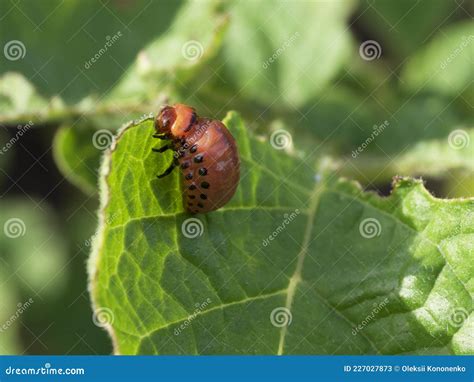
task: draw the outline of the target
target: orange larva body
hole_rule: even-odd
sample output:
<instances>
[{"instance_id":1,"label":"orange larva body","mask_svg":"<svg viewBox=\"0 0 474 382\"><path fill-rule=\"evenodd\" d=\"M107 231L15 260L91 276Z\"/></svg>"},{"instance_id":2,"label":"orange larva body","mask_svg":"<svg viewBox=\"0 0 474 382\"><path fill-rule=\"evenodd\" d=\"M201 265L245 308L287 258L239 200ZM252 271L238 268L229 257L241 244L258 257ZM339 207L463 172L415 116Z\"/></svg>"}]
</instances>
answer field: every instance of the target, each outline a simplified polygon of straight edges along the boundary
<instances>
[{"instance_id":1,"label":"orange larva body","mask_svg":"<svg viewBox=\"0 0 474 382\"><path fill-rule=\"evenodd\" d=\"M223 123L219 121L197 117L193 108L179 104L172 107L165 107L156 119L156 130L163 138L172 140L171 148L175 151L176 165L179 165L183 178L183 202L188 211L195 213L203 213L216 210L226 204L235 193L240 177L240 162L236 145L234 139Z\"/></svg>"}]
</instances>

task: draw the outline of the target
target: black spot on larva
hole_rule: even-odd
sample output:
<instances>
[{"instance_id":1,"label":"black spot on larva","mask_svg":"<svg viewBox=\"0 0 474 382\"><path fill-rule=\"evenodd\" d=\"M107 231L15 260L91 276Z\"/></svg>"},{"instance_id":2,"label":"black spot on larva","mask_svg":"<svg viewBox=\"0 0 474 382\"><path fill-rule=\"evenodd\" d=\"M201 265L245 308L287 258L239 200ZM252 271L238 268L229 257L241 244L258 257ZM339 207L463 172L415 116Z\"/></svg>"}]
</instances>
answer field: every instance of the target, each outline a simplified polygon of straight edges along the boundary
<instances>
[{"instance_id":1,"label":"black spot on larva","mask_svg":"<svg viewBox=\"0 0 474 382\"><path fill-rule=\"evenodd\" d=\"M210 185L209 184L208 182L202 182L201 185L202 188L208 189Z\"/></svg>"},{"instance_id":2,"label":"black spot on larva","mask_svg":"<svg viewBox=\"0 0 474 382\"><path fill-rule=\"evenodd\" d=\"M197 187L193 184L189 186L190 191L191 190L195 190L196 188Z\"/></svg>"},{"instance_id":3,"label":"black spot on larva","mask_svg":"<svg viewBox=\"0 0 474 382\"><path fill-rule=\"evenodd\" d=\"M201 203L197 203L198 207L203 208L204 208L204 205Z\"/></svg>"},{"instance_id":4,"label":"black spot on larva","mask_svg":"<svg viewBox=\"0 0 474 382\"><path fill-rule=\"evenodd\" d=\"M190 148L190 152L193 153L195 153L197 150L197 146L196 144L194 145Z\"/></svg>"},{"instance_id":5,"label":"black spot on larva","mask_svg":"<svg viewBox=\"0 0 474 382\"><path fill-rule=\"evenodd\" d=\"M188 206L193 206L193 203L189 202L188 203L187 202Z\"/></svg>"},{"instance_id":6,"label":"black spot on larva","mask_svg":"<svg viewBox=\"0 0 474 382\"><path fill-rule=\"evenodd\" d=\"M181 140L180 138L180 144L184 146L185 144L186 146L186 141L183 137Z\"/></svg>"},{"instance_id":7,"label":"black spot on larva","mask_svg":"<svg viewBox=\"0 0 474 382\"><path fill-rule=\"evenodd\" d=\"M200 168L199 171L199 175L203 176L207 175L207 169L205 168Z\"/></svg>"},{"instance_id":8,"label":"black spot on larva","mask_svg":"<svg viewBox=\"0 0 474 382\"><path fill-rule=\"evenodd\" d=\"M185 130L185 132L189 131L192 127L196 121L197 120L197 116L196 112L193 112L189 123Z\"/></svg>"},{"instance_id":9,"label":"black spot on larva","mask_svg":"<svg viewBox=\"0 0 474 382\"><path fill-rule=\"evenodd\" d=\"M189 162L184 162L181 164L181 168L183 169L187 169L189 166Z\"/></svg>"},{"instance_id":10,"label":"black spot on larva","mask_svg":"<svg viewBox=\"0 0 474 382\"><path fill-rule=\"evenodd\" d=\"M193 174L192 173L188 173L185 177L185 179L190 180L193 178Z\"/></svg>"},{"instance_id":11,"label":"black spot on larva","mask_svg":"<svg viewBox=\"0 0 474 382\"><path fill-rule=\"evenodd\" d=\"M190 195L187 196L191 199L195 199L195 195L190 194Z\"/></svg>"},{"instance_id":12,"label":"black spot on larva","mask_svg":"<svg viewBox=\"0 0 474 382\"><path fill-rule=\"evenodd\" d=\"M207 199L207 195L205 194L200 194L200 198L204 200Z\"/></svg>"},{"instance_id":13,"label":"black spot on larva","mask_svg":"<svg viewBox=\"0 0 474 382\"><path fill-rule=\"evenodd\" d=\"M203 162L203 155L201 154L199 154L194 157L194 161L195 163L199 163Z\"/></svg>"}]
</instances>

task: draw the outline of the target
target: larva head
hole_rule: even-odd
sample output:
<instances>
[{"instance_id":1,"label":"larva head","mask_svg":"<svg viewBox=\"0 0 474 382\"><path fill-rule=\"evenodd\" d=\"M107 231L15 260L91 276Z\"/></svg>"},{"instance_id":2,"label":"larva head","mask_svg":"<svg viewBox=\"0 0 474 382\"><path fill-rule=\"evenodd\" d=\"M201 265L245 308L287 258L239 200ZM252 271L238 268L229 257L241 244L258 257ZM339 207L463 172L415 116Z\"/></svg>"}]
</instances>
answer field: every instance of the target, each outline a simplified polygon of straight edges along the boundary
<instances>
[{"instance_id":1,"label":"larva head","mask_svg":"<svg viewBox=\"0 0 474 382\"><path fill-rule=\"evenodd\" d=\"M175 139L185 138L186 134L192 126L196 120L196 114L194 109L184 104L177 104L173 106L165 106L160 112L155 121L155 129L158 134L164 134Z\"/></svg>"},{"instance_id":2,"label":"larva head","mask_svg":"<svg viewBox=\"0 0 474 382\"><path fill-rule=\"evenodd\" d=\"M165 106L158 115L155 120L155 129L157 134L164 134L170 136L171 134L171 128L174 123L176 119L176 112L174 107L170 106Z\"/></svg>"}]
</instances>

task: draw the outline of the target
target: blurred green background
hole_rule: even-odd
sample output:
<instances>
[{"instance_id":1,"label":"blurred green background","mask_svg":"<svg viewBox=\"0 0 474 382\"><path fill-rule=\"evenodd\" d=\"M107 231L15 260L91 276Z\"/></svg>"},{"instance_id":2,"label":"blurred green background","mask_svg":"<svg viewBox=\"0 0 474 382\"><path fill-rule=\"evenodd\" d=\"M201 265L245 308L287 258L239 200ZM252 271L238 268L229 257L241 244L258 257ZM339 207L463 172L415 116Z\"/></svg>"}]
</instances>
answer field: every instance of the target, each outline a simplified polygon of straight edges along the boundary
<instances>
[{"instance_id":1,"label":"blurred green background","mask_svg":"<svg viewBox=\"0 0 474 382\"><path fill-rule=\"evenodd\" d=\"M474 195L473 100L474 31L470 2L455 0L216 1L90 0L5 0L0 2L0 147L0 354L109 354L111 343L104 330L94 325L87 286L86 264L97 221L97 173L102 152L112 132L128 121L157 111L162 103L179 101L195 106L200 114L221 119L230 108L241 112L251 128L263 135L282 128L291 134L294 154L307 158L330 157L336 172L360 181L364 187L388 194L392 175L423 176L430 191L440 197L466 197ZM390 125L358 155L351 155L384 120ZM98 140L98 132L103 133L104 146Z\"/></svg>"}]
</instances>

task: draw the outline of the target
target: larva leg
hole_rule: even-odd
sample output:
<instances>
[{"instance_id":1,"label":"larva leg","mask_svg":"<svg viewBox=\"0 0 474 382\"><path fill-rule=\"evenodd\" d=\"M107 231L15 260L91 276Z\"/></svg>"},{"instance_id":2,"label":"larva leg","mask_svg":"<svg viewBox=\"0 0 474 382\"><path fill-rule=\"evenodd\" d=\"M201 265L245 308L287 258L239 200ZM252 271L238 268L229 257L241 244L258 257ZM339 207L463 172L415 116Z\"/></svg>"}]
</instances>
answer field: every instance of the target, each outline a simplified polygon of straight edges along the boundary
<instances>
[{"instance_id":1,"label":"larva leg","mask_svg":"<svg viewBox=\"0 0 474 382\"><path fill-rule=\"evenodd\" d=\"M162 153L172 148L171 145L166 145L162 147L157 149L158 148L152 148L152 151L160 153Z\"/></svg>"},{"instance_id":2,"label":"larva leg","mask_svg":"<svg viewBox=\"0 0 474 382\"><path fill-rule=\"evenodd\" d=\"M178 165L178 161L177 160L173 160L173 161L167 169L161 174L156 177L161 178L162 178L170 174L173 170Z\"/></svg>"}]
</instances>

